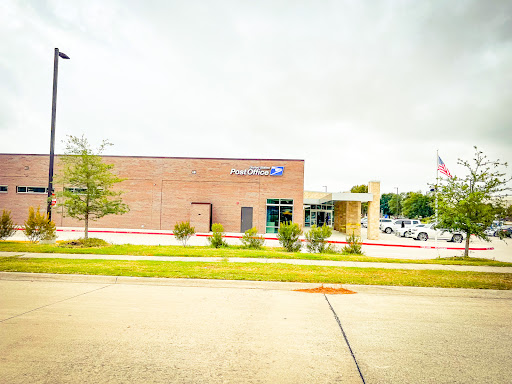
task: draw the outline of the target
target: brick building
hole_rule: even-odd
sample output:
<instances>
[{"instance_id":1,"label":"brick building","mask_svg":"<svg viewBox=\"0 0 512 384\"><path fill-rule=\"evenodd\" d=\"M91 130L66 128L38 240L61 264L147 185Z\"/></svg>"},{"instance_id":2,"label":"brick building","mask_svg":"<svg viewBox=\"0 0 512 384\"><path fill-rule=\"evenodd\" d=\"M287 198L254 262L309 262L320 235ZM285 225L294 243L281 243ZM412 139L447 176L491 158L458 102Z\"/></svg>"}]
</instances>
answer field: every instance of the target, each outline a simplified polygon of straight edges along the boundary
<instances>
[{"instance_id":1,"label":"brick building","mask_svg":"<svg viewBox=\"0 0 512 384\"><path fill-rule=\"evenodd\" d=\"M212 223L222 223L226 232L242 232L255 226L259 233L276 233L281 222L291 221L304 227L328 225L341 232L361 234L360 214L362 202L369 202L367 239L379 239L380 182L369 182L369 193L350 193L304 192L304 160L268 159L184 158L123 156L103 156L104 161L114 165L114 172L124 180L114 188L124 191L123 200L131 209L127 214L106 216L89 224L91 228L137 228L171 230L177 222L188 221L196 228L196 232L210 232ZM49 159L49 155L0 154L0 209L10 210L14 221L20 225L27 219L29 206L39 207L46 212ZM82 227L83 223L66 216L61 206L52 210L52 219L58 227ZM54 191L62 190L66 186L54 184ZM56 174L59 170L59 156L56 156Z\"/></svg>"},{"instance_id":2,"label":"brick building","mask_svg":"<svg viewBox=\"0 0 512 384\"><path fill-rule=\"evenodd\" d=\"M123 200L130 208L130 212L123 215L110 215L90 223L90 228L127 228L172 229L177 222L189 220L198 232L210 232L211 223L222 223L226 232L242 232L254 226L261 233L276 233L280 222L287 221L303 224L304 160L259 159L164 158L160 157L103 156L104 161L114 165L114 172L124 180L115 187L124 191ZM0 209L10 210L14 221L21 224L26 220L29 206L40 206L42 211L46 211L46 198L48 179L49 155L0 154ZM52 218L58 227L82 226L80 222L64 215L61 207L52 210ZM64 185L54 185L54 191L62 190ZM56 159L56 174L59 169L59 155Z\"/></svg>"}]
</instances>

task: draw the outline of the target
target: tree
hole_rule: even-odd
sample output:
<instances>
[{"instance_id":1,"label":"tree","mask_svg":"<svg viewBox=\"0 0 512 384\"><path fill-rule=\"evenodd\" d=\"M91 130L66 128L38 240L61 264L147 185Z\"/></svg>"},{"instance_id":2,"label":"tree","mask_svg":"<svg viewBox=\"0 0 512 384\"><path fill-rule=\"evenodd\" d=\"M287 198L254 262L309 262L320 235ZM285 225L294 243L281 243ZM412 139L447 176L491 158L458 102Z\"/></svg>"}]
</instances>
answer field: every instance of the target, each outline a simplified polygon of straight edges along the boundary
<instances>
[{"instance_id":1,"label":"tree","mask_svg":"<svg viewBox=\"0 0 512 384\"><path fill-rule=\"evenodd\" d=\"M85 222L85 240L88 236L89 220L96 220L109 214L123 214L129 211L129 207L123 203L120 195L124 192L111 190L114 185L124 180L112 173L113 165L104 163L100 156L106 147L113 145L105 140L96 151L91 148L86 138L80 137L68 136L65 155L60 159L62 168L56 178L58 182L64 185L64 190L56 194L65 200L58 205L64 207L69 216Z\"/></svg>"},{"instance_id":2,"label":"tree","mask_svg":"<svg viewBox=\"0 0 512 384\"><path fill-rule=\"evenodd\" d=\"M368 193L368 185L363 185L356 185L351 188L350 192L353 193ZM362 202L361 205L361 214L364 216L366 216L368 211L368 202Z\"/></svg>"},{"instance_id":3,"label":"tree","mask_svg":"<svg viewBox=\"0 0 512 384\"><path fill-rule=\"evenodd\" d=\"M503 197L499 194L511 189L506 185L511 179L499 168L507 167L507 163L502 163L498 160L491 161L475 146L475 155L471 162L466 160L458 159L458 164L464 166L469 173L463 178L455 177L449 178L443 183L439 185L438 200L439 227L466 232L466 237L464 257L467 257L471 233L484 240L490 241L484 232L496 217L502 215L504 211Z\"/></svg>"},{"instance_id":4,"label":"tree","mask_svg":"<svg viewBox=\"0 0 512 384\"><path fill-rule=\"evenodd\" d=\"M388 203L389 210L392 215L397 216L401 213L401 209L403 197L402 194L397 195L396 193L391 193L393 194L389 194L390 196Z\"/></svg>"},{"instance_id":5,"label":"tree","mask_svg":"<svg viewBox=\"0 0 512 384\"><path fill-rule=\"evenodd\" d=\"M174 227L173 234L174 234L176 239L182 242L183 246L185 247L187 242L189 238L195 234L195 228L190 226L190 222L179 222L181 223L176 223Z\"/></svg>"},{"instance_id":6,"label":"tree","mask_svg":"<svg viewBox=\"0 0 512 384\"><path fill-rule=\"evenodd\" d=\"M3 210L0 219L0 240L2 240L12 236L16 233L17 228L16 224L12 221L11 216L11 212L9 211Z\"/></svg>"},{"instance_id":7,"label":"tree","mask_svg":"<svg viewBox=\"0 0 512 384\"><path fill-rule=\"evenodd\" d=\"M277 237L280 243L288 252L299 252L302 247L301 241L299 240L299 236L302 235L302 231L297 223L288 222L284 222L280 224Z\"/></svg>"},{"instance_id":8,"label":"tree","mask_svg":"<svg viewBox=\"0 0 512 384\"><path fill-rule=\"evenodd\" d=\"M424 195L420 192L408 192L402 204L402 211L405 217L411 218L426 217L432 216L434 214L433 201L433 197L429 195Z\"/></svg>"},{"instance_id":9,"label":"tree","mask_svg":"<svg viewBox=\"0 0 512 384\"><path fill-rule=\"evenodd\" d=\"M389 207L389 203L392 198L394 194L390 193L386 194L382 194L381 196L380 203L380 210L383 215L391 215L391 211Z\"/></svg>"},{"instance_id":10,"label":"tree","mask_svg":"<svg viewBox=\"0 0 512 384\"><path fill-rule=\"evenodd\" d=\"M31 242L37 242L41 240L54 240L56 237L55 233L56 231L55 223L49 220L49 214L40 214L40 207L35 211L34 207L29 207L29 215L27 221L25 221L23 229L26 235Z\"/></svg>"}]
</instances>

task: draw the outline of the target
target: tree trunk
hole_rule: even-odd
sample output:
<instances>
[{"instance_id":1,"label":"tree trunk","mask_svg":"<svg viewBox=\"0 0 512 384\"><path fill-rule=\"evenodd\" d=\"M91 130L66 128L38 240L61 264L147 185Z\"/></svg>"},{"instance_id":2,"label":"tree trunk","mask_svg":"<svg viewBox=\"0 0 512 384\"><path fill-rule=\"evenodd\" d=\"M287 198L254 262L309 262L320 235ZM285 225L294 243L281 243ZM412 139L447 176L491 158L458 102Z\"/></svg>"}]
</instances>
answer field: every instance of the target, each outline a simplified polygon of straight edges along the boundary
<instances>
[{"instance_id":1,"label":"tree trunk","mask_svg":"<svg viewBox=\"0 0 512 384\"><path fill-rule=\"evenodd\" d=\"M471 235L468 231L466 234L465 248L464 257L469 257L469 249L470 237Z\"/></svg>"},{"instance_id":2,"label":"tree trunk","mask_svg":"<svg viewBox=\"0 0 512 384\"><path fill-rule=\"evenodd\" d=\"M88 239L88 214L86 214L85 217L85 229L84 238L87 239Z\"/></svg>"}]
</instances>

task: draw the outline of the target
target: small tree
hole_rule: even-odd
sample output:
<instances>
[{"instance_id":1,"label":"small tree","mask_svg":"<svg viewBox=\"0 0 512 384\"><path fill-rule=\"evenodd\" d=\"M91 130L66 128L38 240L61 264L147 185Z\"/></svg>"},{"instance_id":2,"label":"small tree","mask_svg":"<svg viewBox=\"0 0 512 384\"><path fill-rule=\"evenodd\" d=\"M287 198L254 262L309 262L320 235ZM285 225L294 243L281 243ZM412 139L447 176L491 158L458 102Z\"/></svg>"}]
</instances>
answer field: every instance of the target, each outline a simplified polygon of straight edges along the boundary
<instances>
[{"instance_id":1,"label":"small tree","mask_svg":"<svg viewBox=\"0 0 512 384\"><path fill-rule=\"evenodd\" d=\"M253 228L249 229L246 231L241 239L242 244L246 247L248 248L255 249L261 249L263 245L264 241L264 237L262 236L258 236L257 234L257 230L254 226Z\"/></svg>"},{"instance_id":2,"label":"small tree","mask_svg":"<svg viewBox=\"0 0 512 384\"><path fill-rule=\"evenodd\" d=\"M11 213L10 211L3 210L2 215L0 219L0 240L3 240L14 235L16 231L17 227L11 218Z\"/></svg>"},{"instance_id":3,"label":"small tree","mask_svg":"<svg viewBox=\"0 0 512 384\"><path fill-rule=\"evenodd\" d=\"M33 207L29 207L29 215L27 220L24 224L24 229L25 234L31 242L36 242L42 240L53 240L57 237L55 236L56 228L54 222L49 220L48 214L44 215L40 213L40 207L38 207L36 212Z\"/></svg>"},{"instance_id":4,"label":"small tree","mask_svg":"<svg viewBox=\"0 0 512 384\"><path fill-rule=\"evenodd\" d=\"M187 242L191 236L195 234L195 228L190 226L190 222L181 222L176 224L175 224L173 232L175 238L182 243L185 248Z\"/></svg>"},{"instance_id":5,"label":"small tree","mask_svg":"<svg viewBox=\"0 0 512 384\"><path fill-rule=\"evenodd\" d=\"M462 231L466 233L466 237L464 257L468 257L469 242L471 233L484 240L490 241L484 232L496 217L502 215L504 211L503 197L501 193L510 189L506 184L512 179L499 169L501 167L507 167L507 163L502 163L498 160L491 161L475 146L475 156L472 162L458 159L458 164L464 166L469 173L463 178L455 177L449 178L439 186L438 203L439 227L457 231Z\"/></svg>"},{"instance_id":6,"label":"small tree","mask_svg":"<svg viewBox=\"0 0 512 384\"><path fill-rule=\"evenodd\" d=\"M208 238L208 241L212 247L217 248L223 247L227 247L229 245L223 240L224 230L222 224L218 223L213 223L212 226L212 236Z\"/></svg>"},{"instance_id":7,"label":"small tree","mask_svg":"<svg viewBox=\"0 0 512 384\"><path fill-rule=\"evenodd\" d=\"M299 237L302 233L302 231L297 223L288 222L286 223L281 223L278 232L278 238L281 245L289 252L298 252L302 247Z\"/></svg>"},{"instance_id":8,"label":"small tree","mask_svg":"<svg viewBox=\"0 0 512 384\"><path fill-rule=\"evenodd\" d=\"M351 234L347 239L347 245L342 248L342 254L354 254L363 255L362 249L362 245L359 236L358 238L355 234Z\"/></svg>"},{"instance_id":9,"label":"small tree","mask_svg":"<svg viewBox=\"0 0 512 384\"><path fill-rule=\"evenodd\" d=\"M327 243L326 244L326 239L332 235L332 228L324 224L322 227L318 227L314 224L309 231L305 233L305 237L307 241L307 248L309 252L314 253L316 252L321 253L325 252L329 247L326 247Z\"/></svg>"},{"instance_id":10,"label":"small tree","mask_svg":"<svg viewBox=\"0 0 512 384\"><path fill-rule=\"evenodd\" d=\"M62 170L56 177L57 182L64 185L64 191L57 193L58 197L64 198L63 202L58 205L63 206L69 216L85 222L85 240L88 236L89 220L96 220L107 215L116 214L123 214L129 211L129 207L123 203L121 197L122 191L113 191L112 187L123 180L112 173L113 165L104 163L100 156L106 147L112 144L105 140L96 151L91 148L86 138L82 137L67 136L65 155L59 159L62 165Z\"/></svg>"}]
</instances>

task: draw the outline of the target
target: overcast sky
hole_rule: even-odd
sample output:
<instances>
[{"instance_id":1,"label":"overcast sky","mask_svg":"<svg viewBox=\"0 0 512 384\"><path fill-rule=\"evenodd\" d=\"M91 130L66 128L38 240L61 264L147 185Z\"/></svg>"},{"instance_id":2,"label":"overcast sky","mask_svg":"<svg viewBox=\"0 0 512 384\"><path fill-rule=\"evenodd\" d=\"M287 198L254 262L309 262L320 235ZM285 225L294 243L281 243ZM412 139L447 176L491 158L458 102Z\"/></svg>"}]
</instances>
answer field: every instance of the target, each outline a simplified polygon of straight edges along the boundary
<instances>
[{"instance_id":1,"label":"overcast sky","mask_svg":"<svg viewBox=\"0 0 512 384\"><path fill-rule=\"evenodd\" d=\"M370 180L381 180L383 192L425 190L436 174L436 149L452 174L464 175L456 160L472 158L474 144L491 158L512 162L512 1L361 1L329 1L153 0L143 1L117 0L2 0L0 10L0 153L49 153L54 47L69 55L72 60L60 60L56 134L56 153L63 153L65 135L86 136L95 146L106 138L114 144L106 154L117 155L305 159L305 190L344 191Z\"/></svg>"}]
</instances>

